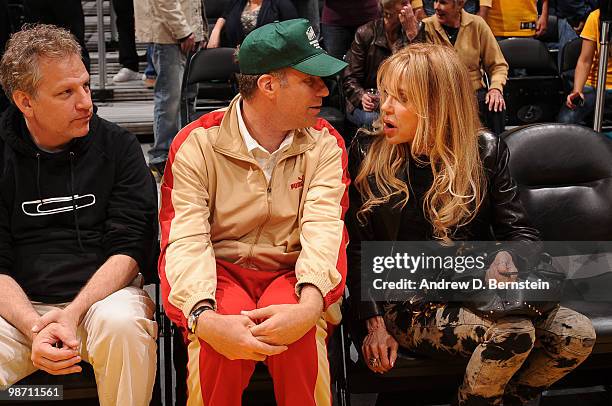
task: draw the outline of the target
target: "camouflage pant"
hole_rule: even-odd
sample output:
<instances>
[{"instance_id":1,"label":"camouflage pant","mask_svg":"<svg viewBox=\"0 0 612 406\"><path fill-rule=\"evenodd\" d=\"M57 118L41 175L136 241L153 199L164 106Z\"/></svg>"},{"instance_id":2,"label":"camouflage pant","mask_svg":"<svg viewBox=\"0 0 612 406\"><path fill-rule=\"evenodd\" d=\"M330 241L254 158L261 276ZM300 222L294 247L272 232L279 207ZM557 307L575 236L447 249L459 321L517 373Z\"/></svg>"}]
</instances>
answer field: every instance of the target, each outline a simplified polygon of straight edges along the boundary
<instances>
[{"instance_id":1,"label":"camouflage pant","mask_svg":"<svg viewBox=\"0 0 612 406\"><path fill-rule=\"evenodd\" d=\"M413 313L396 306L388 307L384 316L387 328L401 346L413 352L431 356L460 356L469 358L463 382L458 392L458 404L479 406L490 405L521 405L536 397L539 393L578 366L590 353L595 342L595 333L589 318L572 310L562 307L536 320L518 317L510 317L493 321L485 319L458 305L449 304L438 308L429 314L414 318Z\"/></svg>"}]
</instances>

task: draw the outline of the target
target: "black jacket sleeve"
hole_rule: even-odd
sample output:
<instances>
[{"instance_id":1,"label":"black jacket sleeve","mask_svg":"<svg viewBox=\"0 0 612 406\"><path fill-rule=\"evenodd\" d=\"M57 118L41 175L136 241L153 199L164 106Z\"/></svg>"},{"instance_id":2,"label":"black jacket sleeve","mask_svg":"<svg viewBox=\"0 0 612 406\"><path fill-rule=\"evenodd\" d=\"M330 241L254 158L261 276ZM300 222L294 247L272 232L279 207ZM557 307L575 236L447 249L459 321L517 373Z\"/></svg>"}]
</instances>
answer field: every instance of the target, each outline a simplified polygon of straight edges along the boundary
<instances>
[{"instance_id":1,"label":"black jacket sleeve","mask_svg":"<svg viewBox=\"0 0 612 406\"><path fill-rule=\"evenodd\" d=\"M347 99L354 108L361 108L361 99L365 91L363 84L366 74L366 61L368 50L372 43L373 39L372 23L360 27L356 32L355 37L347 54L348 67L342 73L342 80L344 92Z\"/></svg>"},{"instance_id":2,"label":"black jacket sleeve","mask_svg":"<svg viewBox=\"0 0 612 406\"><path fill-rule=\"evenodd\" d=\"M483 163L488 173L488 197L492 212L492 227L496 241L502 242L498 250L505 249L510 252L519 271L528 269L538 257L542 249L539 232L531 225L526 211L520 199L520 190L509 169L510 152L506 144L502 139L491 134L486 133L480 136L486 138L485 147ZM513 242L505 248L503 242Z\"/></svg>"},{"instance_id":3,"label":"black jacket sleeve","mask_svg":"<svg viewBox=\"0 0 612 406\"><path fill-rule=\"evenodd\" d=\"M12 276L13 263L14 259L13 241L10 229L10 218L6 204L4 199L0 199L0 274L4 274Z\"/></svg>"},{"instance_id":4,"label":"black jacket sleeve","mask_svg":"<svg viewBox=\"0 0 612 406\"><path fill-rule=\"evenodd\" d=\"M361 241L375 240L374 232L370 221L361 224L357 217L357 213L362 204L362 199L360 194L354 185L354 181L358 173L361 162L365 153L365 147L360 140L361 136L357 135L353 140L349 149L349 171L352 181L349 187L349 197L350 201L348 210L345 217L345 222L349 236L349 244L347 248L347 284L349 291L349 307L352 319L365 320L369 318L383 314L382 304L371 299L371 297L363 297L361 283Z\"/></svg>"},{"instance_id":5,"label":"black jacket sleeve","mask_svg":"<svg viewBox=\"0 0 612 406\"><path fill-rule=\"evenodd\" d=\"M118 138L117 143L122 145L116 147L114 183L107 207L107 217L105 223L104 248L108 257L119 254L127 255L136 260L140 268L140 272L145 273L150 269L150 260L155 260L154 255L158 234L157 209L157 190L155 182L145 162L143 154L137 139L125 130Z\"/></svg>"}]
</instances>

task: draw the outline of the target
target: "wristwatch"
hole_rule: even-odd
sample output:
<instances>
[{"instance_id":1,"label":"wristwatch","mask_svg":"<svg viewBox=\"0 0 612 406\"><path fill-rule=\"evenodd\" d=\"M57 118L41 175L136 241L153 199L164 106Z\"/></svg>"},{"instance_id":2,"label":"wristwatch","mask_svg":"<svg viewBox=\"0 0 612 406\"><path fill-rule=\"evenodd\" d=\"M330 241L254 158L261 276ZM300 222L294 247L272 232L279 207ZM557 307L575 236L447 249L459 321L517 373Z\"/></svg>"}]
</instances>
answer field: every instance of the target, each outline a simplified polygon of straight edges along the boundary
<instances>
[{"instance_id":1,"label":"wristwatch","mask_svg":"<svg viewBox=\"0 0 612 406\"><path fill-rule=\"evenodd\" d=\"M193 334L195 334L197 323L198 317L204 312L208 310L212 310L214 311L213 307L209 305L203 305L193 310L190 314L187 320L187 324L189 331Z\"/></svg>"}]
</instances>

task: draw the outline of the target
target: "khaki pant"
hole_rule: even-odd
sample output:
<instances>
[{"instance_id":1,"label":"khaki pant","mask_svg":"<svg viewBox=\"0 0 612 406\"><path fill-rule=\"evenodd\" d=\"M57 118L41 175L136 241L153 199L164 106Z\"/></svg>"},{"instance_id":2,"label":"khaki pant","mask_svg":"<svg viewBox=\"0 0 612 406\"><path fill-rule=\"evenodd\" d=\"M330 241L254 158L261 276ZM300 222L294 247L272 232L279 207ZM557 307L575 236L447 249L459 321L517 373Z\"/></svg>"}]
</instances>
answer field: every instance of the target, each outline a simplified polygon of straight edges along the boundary
<instances>
[{"instance_id":1,"label":"khaki pant","mask_svg":"<svg viewBox=\"0 0 612 406\"><path fill-rule=\"evenodd\" d=\"M92 365L95 373L100 404L101 406L116 405L148 405L150 401L156 373L156 348L157 324L153 319L155 305L146 292L137 287L129 286L114 293L91 306L77 330L77 338L80 342L80 357ZM0 391L36 371L31 360L31 347L26 338L22 333L6 321L0 317ZM33 303L34 308L41 315L57 307L64 308L67 304L50 305L39 303Z\"/></svg>"},{"instance_id":2,"label":"khaki pant","mask_svg":"<svg viewBox=\"0 0 612 406\"><path fill-rule=\"evenodd\" d=\"M387 328L401 346L417 353L437 357L448 357L461 356L469 359L463 383L458 392L458 406L502 405L507 406L524 405L575 368L588 357L595 342L596 335L591 322L586 316L564 307L559 308L533 320L519 317L508 317L493 321L483 318L456 304L448 304L427 315L414 317L399 306L390 306L384 315Z\"/></svg>"}]
</instances>

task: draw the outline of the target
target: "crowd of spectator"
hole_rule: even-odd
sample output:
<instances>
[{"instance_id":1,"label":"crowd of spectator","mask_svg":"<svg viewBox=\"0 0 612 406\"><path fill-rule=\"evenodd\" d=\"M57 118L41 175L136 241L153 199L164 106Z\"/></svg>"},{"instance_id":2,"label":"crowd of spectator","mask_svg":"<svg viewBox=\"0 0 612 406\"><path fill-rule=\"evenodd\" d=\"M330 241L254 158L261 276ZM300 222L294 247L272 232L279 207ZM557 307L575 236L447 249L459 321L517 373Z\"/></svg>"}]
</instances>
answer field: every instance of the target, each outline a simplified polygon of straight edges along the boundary
<instances>
[{"instance_id":1,"label":"crowd of spectator","mask_svg":"<svg viewBox=\"0 0 612 406\"><path fill-rule=\"evenodd\" d=\"M341 75L346 119L352 125L370 127L377 117L376 71L382 61L409 43L425 41L453 46L471 71L482 123L496 134L503 132L506 120L505 114L504 85L509 74L507 65L496 41L511 37L527 37L542 38L550 48L558 50L559 63L564 45L581 36L584 42L573 90L559 114L559 121L579 123L588 119L594 108L594 80L598 57L599 18L591 13L601 7L596 0L500 0L439 0L368 0L354 3L341 0L227 0L222 15L208 28L206 14L206 0L133 0L112 2L119 34L119 60L121 67L112 80L117 83L142 79L147 87L154 87L154 146L149 154L153 171L161 173L167 157L167 150L179 127L178 116L180 83L189 54L200 48L237 47L251 30L271 22L303 17L309 19L316 34L329 54L349 62L349 66ZM89 69L89 57L84 42L83 10L79 1L54 6L55 2L43 0L23 0L25 21L54 23L70 30L81 44L85 66ZM146 53L147 65L143 73L139 72L139 57L136 51L136 40L148 44ZM418 35L408 35L407 30L414 30L414 25L406 15L418 22ZM568 101L578 96L585 101L578 108ZM5 37L16 27L3 23ZM556 24L548 29L549 15L557 16ZM9 18L5 5L1 7L4 18Z\"/></svg>"}]
</instances>

